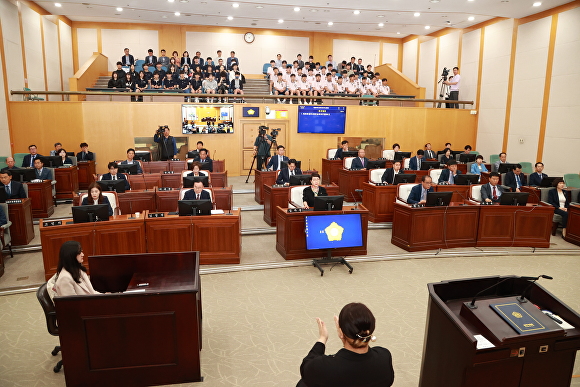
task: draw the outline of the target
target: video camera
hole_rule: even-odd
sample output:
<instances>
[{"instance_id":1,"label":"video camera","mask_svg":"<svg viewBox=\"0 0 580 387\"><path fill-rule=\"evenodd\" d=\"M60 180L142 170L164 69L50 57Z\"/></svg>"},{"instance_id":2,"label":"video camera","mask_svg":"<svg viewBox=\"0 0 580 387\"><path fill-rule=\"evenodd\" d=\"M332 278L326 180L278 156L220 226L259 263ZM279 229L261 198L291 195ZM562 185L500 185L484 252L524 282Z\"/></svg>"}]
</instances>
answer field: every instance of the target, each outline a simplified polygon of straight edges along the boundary
<instances>
[{"instance_id":1,"label":"video camera","mask_svg":"<svg viewBox=\"0 0 580 387\"><path fill-rule=\"evenodd\" d=\"M263 136L267 134L267 133L270 128L266 126L260 126L259 129L259 136ZM276 128L278 129L272 129L270 133L270 136L275 140L278 135L281 128Z\"/></svg>"},{"instance_id":2,"label":"video camera","mask_svg":"<svg viewBox=\"0 0 580 387\"><path fill-rule=\"evenodd\" d=\"M158 129L156 131L157 134L162 135L164 134L164 131L166 128L169 129L168 125L159 125Z\"/></svg>"},{"instance_id":3,"label":"video camera","mask_svg":"<svg viewBox=\"0 0 580 387\"><path fill-rule=\"evenodd\" d=\"M441 76L445 82L446 80L447 82L449 72L449 68L448 70L445 66L442 72Z\"/></svg>"}]
</instances>

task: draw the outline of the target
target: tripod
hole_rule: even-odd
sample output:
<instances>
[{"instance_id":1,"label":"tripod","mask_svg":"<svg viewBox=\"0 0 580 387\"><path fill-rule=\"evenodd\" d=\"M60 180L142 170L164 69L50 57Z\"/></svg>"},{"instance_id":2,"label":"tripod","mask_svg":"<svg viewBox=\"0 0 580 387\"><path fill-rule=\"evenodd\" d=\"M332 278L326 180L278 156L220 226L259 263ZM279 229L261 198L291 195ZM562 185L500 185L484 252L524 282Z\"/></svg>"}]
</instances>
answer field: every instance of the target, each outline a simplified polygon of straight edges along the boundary
<instances>
[{"instance_id":1,"label":"tripod","mask_svg":"<svg viewBox=\"0 0 580 387\"><path fill-rule=\"evenodd\" d=\"M257 157L264 157L263 163L264 162L265 164L266 159L270 153L271 151L272 146L275 146L275 150L277 147L276 136L272 137L272 141L268 149L267 155L266 156L262 156L254 155L245 183L248 183L249 179L250 176L254 168L254 166ZM262 136L261 142L258 146L258 150L259 150L261 146L265 141L265 140Z\"/></svg>"},{"instance_id":2,"label":"tripod","mask_svg":"<svg viewBox=\"0 0 580 387\"><path fill-rule=\"evenodd\" d=\"M441 83L441 86L439 96L440 99L444 98L445 95L448 95L447 89L448 91L448 85L447 85L441 82L443 81L447 81L447 76L443 77L439 80L438 84ZM438 102L437 107L437 108L441 108L441 102Z\"/></svg>"}]
</instances>

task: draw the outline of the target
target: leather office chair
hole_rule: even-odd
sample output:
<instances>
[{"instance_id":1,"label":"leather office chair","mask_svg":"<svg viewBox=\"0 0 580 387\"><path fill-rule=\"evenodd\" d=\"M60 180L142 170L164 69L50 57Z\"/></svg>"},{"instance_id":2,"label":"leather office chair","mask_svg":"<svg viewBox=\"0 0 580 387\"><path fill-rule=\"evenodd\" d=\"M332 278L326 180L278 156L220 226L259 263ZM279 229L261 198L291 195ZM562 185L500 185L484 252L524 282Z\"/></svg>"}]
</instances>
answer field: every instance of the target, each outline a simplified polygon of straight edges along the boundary
<instances>
[{"instance_id":1,"label":"leather office chair","mask_svg":"<svg viewBox=\"0 0 580 387\"><path fill-rule=\"evenodd\" d=\"M216 209L216 205L214 199L213 190L210 188L204 188L203 190L209 193L212 204L213 209ZM190 190L192 190L192 188L181 188L179 194L179 200L183 200L183 198L186 192Z\"/></svg>"},{"instance_id":2,"label":"leather office chair","mask_svg":"<svg viewBox=\"0 0 580 387\"><path fill-rule=\"evenodd\" d=\"M350 169L351 167L352 162L354 159L354 157L345 157L343 160L343 165L345 169Z\"/></svg>"},{"instance_id":3,"label":"leather office chair","mask_svg":"<svg viewBox=\"0 0 580 387\"><path fill-rule=\"evenodd\" d=\"M382 168L383 169L374 169L369 171L369 180L374 183L381 183L382 181L381 179L386 169Z\"/></svg>"},{"instance_id":4,"label":"leather office chair","mask_svg":"<svg viewBox=\"0 0 580 387\"><path fill-rule=\"evenodd\" d=\"M327 157L328 159L332 159L336 157L337 149L328 149L327 153Z\"/></svg>"},{"instance_id":5,"label":"leather office chair","mask_svg":"<svg viewBox=\"0 0 580 387\"><path fill-rule=\"evenodd\" d=\"M71 159L72 163L73 166L77 166L78 165L78 161L76 156L67 156Z\"/></svg>"},{"instance_id":6,"label":"leather office chair","mask_svg":"<svg viewBox=\"0 0 580 387\"><path fill-rule=\"evenodd\" d=\"M443 170L444 169L431 169L429 172L429 176L431 177L433 182L437 184L439 180L439 178Z\"/></svg>"},{"instance_id":7,"label":"leather office chair","mask_svg":"<svg viewBox=\"0 0 580 387\"><path fill-rule=\"evenodd\" d=\"M557 189L554 187L550 187L546 188L539 188L540 190L540 201L544 204L551 207L553 206L551 204L547 202L548 198L548 194L550 190L552 190ZM554 213L552 221L552 235L555 236L556 234L557 229L560 225L562 218L561 216L555 213Z\"/></svg>"},{"instance_id":8,"label":"leather office chair","mask_svg":"<svg viewBox=\"0 0 580 387\"><path fill-rule=\"evenodd\" d=\"M2 245L0 250L8 249L11 257L13 257L12 247L11 242L10 227L12 223L9 218L8 207L7 203L0 203L0 206L3 210L7 220L7 224L0 226L0 241ZM1 255L1 250L0 252Z\"/></svg>"},{"instance_id":9,"label":"leather office chair","mask_svg":"<svg viewBox=\"0 0 580 387\"><path fill-rule=\"evenodd\" d=\"M39 287L36 294L39 302L43 308L46 320L48 332L54 336L58 336L59 334L58 324L57 320L55 307L53 302L49 295L47 287L47 283L45 283ZM53 369L54 372L57 373L61 370L62 366L62 360L60 360ZM51 353L54 357L60 352L61 348L60 346L56 346Z\"/></svg>"},{"instance_id":10,"label":"leather office chair","mask_svg":"<svg viewBox=\"0 0 580 387\"><path fill-rule=\"evenodd\" d=\"M580 189L572 189L571 192L571 203L578 203L580 200Z\"/></svg>"},{"instance_id":11,"label":"leather office chair","mask_svg":"<svg viewBox=\"0 0 580 387\"><path fill-rule=\"evenodd\" d=\"M293 186L289 191L289 204L296 208L302 208L303 206L303 192L306 187L308 187L307 185L303 185L301 186Z\"/></svg>"},{"instance_id":12,"label":"leather office chair","mask_svg":"<svg viewBox=\"0 0 580 387\"><path fill-rule=\"evenodd\" d=\"M412 188L419 184L399 184L397 190L397 202L402 203L406 204Z\"/></svg>"},{"instance_id":13,"label":"leather office chair","mask_svg":"<svg viewBox=\"0 0 580 387\"><path fill-rule=\"evenodd\" d=\"M481 189L482 185L472 185L470 188L469 194L469 198L472 200L478 202L476 203L481 203L482 199L481 194Z\"/></svg>"},{"instance_id":14,"label":"leather office chair","mask_svg":"<svg viewBox=\"0 0 580 387\"><path fill-rule=\"evenodd\" d=\"M55 179L55 170L54 168L46 167L46 169L50 171L51 175L51 183L53 202L55 207L57 206L56 195L56 183L57 183Z\"/></svg>"},{"instance_id":15,"label":"leather office chair","mask_svg":"<svg viewBox=\"0 0 580 387\"><path fill-rule=\"evenodd\" d=\"M113 215L121 215L121 213L120 208L118 204L119 202L118 197L116 192L112 191L108 191L106 192L102 192L103 196L107 197L113 210ZM79 198L79 205L83 200L87 195L88 197L88 193L82 193Z\"/></svg>"},{"instance_id":16,"label":"leather office chair","mask_svg":"<svg viewBox=\"0 0 580 387\"><path fill-rule=\"evenodd\" d=\"M395 152L395 151L391 149L392 150L383 150L382 155L382 157L388 160L394 160Z\"/></svg>"},{"instance_id":17,"label":"leather office chair","mask_svg":"<svg viewBox=\"0 0 580 387\"><path fill-rule=\"evenodd\" d=\"M409 169L410 167L410 158L405 158L403 162L403 168L405 169Z\"/></svg>"}]
</instances>

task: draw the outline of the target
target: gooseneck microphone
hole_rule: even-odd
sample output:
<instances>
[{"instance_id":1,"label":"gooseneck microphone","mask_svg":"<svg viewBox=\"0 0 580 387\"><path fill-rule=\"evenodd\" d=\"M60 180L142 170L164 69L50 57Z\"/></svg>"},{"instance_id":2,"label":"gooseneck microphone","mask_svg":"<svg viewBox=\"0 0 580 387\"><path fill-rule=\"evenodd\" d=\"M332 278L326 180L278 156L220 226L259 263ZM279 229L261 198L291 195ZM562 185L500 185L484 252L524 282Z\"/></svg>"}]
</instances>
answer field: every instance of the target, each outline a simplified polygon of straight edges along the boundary
<instances>
[{"instance_id":1,"label":"gooseneck microphone","mask_svg":"<svg viewBox=\"0 0 580 387\"><path fill-rule=\"evenodd\" d=\"M508 277L486 288L479 292L475 295L470 303L465 304L468 308L473 309L478 309L477 305L475 305L475 302L478 296L487 291L496 287L505 281L514 279L514 277ZM535 281L540 277L518 277L521 279L530 281Z\"/></svg>"},{"instance_id":2,"label":"gooseneck microphone","mask_svg":"<svg viewBox=\"0 0 580 387\"><path fill-rule=\"evenodd\" d=\"M354 192L358 194L360 198L361 204L362 202L362 194L363 190L361 189L355 189ZM355 196L355 208L358 209L358 201Z\"/></svg>"},{"instance_id":3,"label":"gooseneck microphone","mask_svg":"<svg viewBox=\"0 0 580 387\"><path fill-rule=\"evenodd\" d=\"M517 301L521 303L525 303L528 301L525 299L525 295L528 291L539 278L543 278L546 279L551 280L554 278L553 277L545 275L540 275L531 281L529 285L525 288L520 297L517 298Z\"/></svg>"}]
</instances>

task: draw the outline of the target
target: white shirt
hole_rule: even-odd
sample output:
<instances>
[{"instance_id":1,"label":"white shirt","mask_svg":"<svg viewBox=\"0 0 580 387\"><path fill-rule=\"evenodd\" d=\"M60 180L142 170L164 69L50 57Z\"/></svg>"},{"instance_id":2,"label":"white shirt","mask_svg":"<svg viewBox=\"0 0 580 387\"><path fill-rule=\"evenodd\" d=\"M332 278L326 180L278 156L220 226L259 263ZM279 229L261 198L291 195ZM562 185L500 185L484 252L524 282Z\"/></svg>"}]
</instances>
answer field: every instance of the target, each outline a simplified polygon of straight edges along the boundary
<instances>
[{"instance_id":1,"label":"white shirt","mask_svg":"<svg viewBox=\"0 0 580 387\"><path fill-rule=\"evenodd\" d=\"M286 82L284 80L280 81L276 80L273 84L275 89L286 89Z\"/></svg>"},{"instance_id":2,"label":"white shirt","mask_svg":"<svg viewBox=\"0 0 580 387\"><path fill-rule=\"evenodd\" d=\"M460 83L461 78L459 74L456 75L449 81L454 83L457 82L456 84L451 84L450 87L450 91L459 91Z\"/></svg>"},{"instance_id":3,"label":"white shirt","mask_svg":"<svg viewBox=\"0 0 580 387\"><path fill-rule=\"evenodd\" d=\"M295 82L290 81L288 84L288 89L293 91L298 89L299 85L298 87L298 82L294 81Z\"/></svg>"},{"instance_id":4,"label":"white shirt","mask_svg":"<svg viewBox=\"0 0 580 387\"><path fill-rule=\"evenodd\" d=\"M387 86L380 85L377 89L378 93L382 95L389 95L390 93L390 88L387 84Z\"/></svg>"},{"instance_id":5,"label":"white shirt","mask_svg":"<svg viewBox=\"0 0 580 387\"><path fill-rule=\"evenodd\" d=\"M304 81L299 81L298 84L299 85L298 87L302 90L310 90L310 84L307 79L303 82Z\"/></svg>"}]
</instances>

